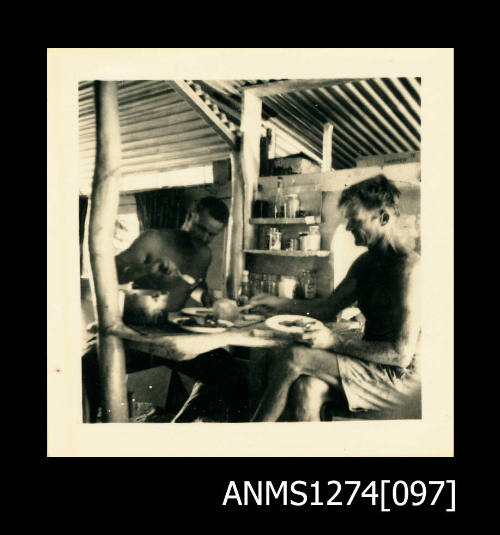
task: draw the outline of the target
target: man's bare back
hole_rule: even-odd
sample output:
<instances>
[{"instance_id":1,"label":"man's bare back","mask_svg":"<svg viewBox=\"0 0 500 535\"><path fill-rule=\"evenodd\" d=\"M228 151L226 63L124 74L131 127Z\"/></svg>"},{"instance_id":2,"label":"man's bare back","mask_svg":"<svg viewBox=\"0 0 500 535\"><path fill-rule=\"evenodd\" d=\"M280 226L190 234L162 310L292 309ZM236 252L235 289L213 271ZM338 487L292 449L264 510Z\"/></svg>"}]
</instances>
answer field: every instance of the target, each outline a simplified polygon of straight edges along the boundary
<instances>
[{"instance_id":1,"label":"man's bare back","mask_svg":"<svg viewBox=\"0 0 500 535\"><path fill-rule=\"evenodd\" d=\"M412 289L411 285L415 279L415 272L419 265L420 258L415 252L411 251L389 249L383 252L379 251L368 251L360 256L353 265L350 276L354 278L356 282L357 305L366 319L364 339L368 341L394 341L401 337L409 293Z\"/></svg>"}]
</instances>

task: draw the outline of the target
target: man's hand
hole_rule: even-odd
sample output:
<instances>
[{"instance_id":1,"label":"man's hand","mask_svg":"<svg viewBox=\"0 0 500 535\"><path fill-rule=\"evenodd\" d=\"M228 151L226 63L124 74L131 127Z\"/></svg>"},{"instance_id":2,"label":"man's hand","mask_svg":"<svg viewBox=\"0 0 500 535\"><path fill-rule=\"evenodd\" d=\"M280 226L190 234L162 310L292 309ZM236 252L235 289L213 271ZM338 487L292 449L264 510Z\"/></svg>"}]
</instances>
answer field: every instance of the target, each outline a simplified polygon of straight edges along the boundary
<instances>
[{"instance_id":1,"label":"man's hand","mask_svg":"<svg viewBox=\"0 0 500 535\"><path fill-rule=\"evenodd\" d=\"M153 262L145 262L146 269L149 275L159 279L164 278L162 277L173 278L179 276L181 276L181 274L175 263L167 258Z\"/></svg>"},{"instance_id":2,"label":"man's hand","mask_svg":"<svg viewBox=\"0 0 500 535\"><path fill-rule=\"evenodd\" d=\"M331 331L328 327L322 326L320 329L309 331L306 330L302 336L302 341L308 345L313 348L324 349L333 349L334 345L338 340L337 335Z\"/></svg>"},{"instance_id":3,"label":"man's hand","mask_svg":"<svg viewBox=\"0 0 500 535\"><path fill-rule=\"evenodd\" d=\"M253 306L251 308L261 307L265 307L274 311L278 312L283 311L287 304L290 300L283 297L271 296L267 294L258 294L250 299L248 304Z\"/></svg>"}]
</instances>

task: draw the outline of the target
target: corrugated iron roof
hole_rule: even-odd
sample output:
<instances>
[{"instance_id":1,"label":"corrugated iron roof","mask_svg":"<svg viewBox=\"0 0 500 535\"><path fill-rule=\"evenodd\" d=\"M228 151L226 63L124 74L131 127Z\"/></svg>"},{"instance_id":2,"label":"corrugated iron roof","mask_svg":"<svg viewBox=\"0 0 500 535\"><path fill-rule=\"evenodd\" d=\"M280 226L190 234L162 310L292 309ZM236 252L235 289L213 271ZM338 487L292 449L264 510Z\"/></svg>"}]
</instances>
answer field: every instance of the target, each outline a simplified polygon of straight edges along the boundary
<instances>
[{"instance_id":1,"label":"corrugated iron roof","mask_svg":"<svg viewBox=\"0 0 500 535\"><path fill-rule=\"evenodd\" d=\"M364 79L315 89L301 90L263 97L263 118L283 129L295 140L311 151L320 160L322 156L323 125L330 120L334 125L332 153L333 168L338 169L355 167L357 157L396 153L420 150L420 78L401 78ZM241 107L241 96L245 87L263 82L259 81L197 81L228 115L233 120L239 125L239 114Z\"/></svg>"},{"instance_id":2,"label":"corrugated iron roof","mask_svg":"<svg viewBox=\"0 0 500 535\"><path fill-rule=\"evenodd\" d=\"M262 126L272 127L276 135L276 157L303 152L319 163L322 157L323 127L326 122L334 122L332 153L333 169L355 168L358 157L420 150L420 78L375 78L356 80L329 86L295 91L263 97ZM158 172L204 164L229 157L230 148L216 133L166 81L156 80L124 81L118 83L118 94L122 147L122 176ZM242 96L244 88L278 80L187 80L190 86L229 129L239 134ZM87 183L91 180L95 161L95 119L93 81L79 83L79 131L81 180Z\"/></svg>"}]
</instances>

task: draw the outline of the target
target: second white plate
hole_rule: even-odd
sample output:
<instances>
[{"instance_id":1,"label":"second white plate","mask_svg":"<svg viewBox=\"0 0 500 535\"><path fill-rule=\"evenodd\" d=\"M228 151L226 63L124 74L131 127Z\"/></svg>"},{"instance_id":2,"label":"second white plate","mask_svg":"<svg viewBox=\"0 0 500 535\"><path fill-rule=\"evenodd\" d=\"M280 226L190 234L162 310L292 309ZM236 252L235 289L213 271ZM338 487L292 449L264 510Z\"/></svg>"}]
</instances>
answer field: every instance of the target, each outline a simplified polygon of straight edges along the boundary
<instances>
[{"instance_id":1,"label":"second white plate","mask_svg":"<svg viewBox=\"0 0 500 535\"><path fill-rule=\"evenodd\" d=\"M300 334L305 331L306 325L308 330L316 330L323 326L323 323L318 320L306 316L296 315L277 315L269 318L264 322L270 329L281 332L290 333L296 333Z\"/></svg>"}]
</instances>

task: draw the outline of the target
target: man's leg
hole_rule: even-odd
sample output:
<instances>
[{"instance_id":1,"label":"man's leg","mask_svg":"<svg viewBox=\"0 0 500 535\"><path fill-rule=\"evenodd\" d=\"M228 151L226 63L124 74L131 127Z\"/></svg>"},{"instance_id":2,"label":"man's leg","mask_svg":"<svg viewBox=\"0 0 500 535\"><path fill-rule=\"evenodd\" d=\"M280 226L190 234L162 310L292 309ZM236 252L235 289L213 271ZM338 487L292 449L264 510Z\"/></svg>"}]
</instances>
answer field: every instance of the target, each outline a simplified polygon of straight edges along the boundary
<instances>
[{"instance_id":1,"label":"man's leg","mask_svg":"<svg viewBox=\"0 0 500 535\"><path fill-rule=\"evenodd\" d=\"M215 421L248 421L248 362L233 356L223 349L216 349L188 361L183 361L172 363L172 368L197 380L189 397L172 422L193 422L200 418L205 418Z\"/></svg>"},{"instance_id":2,"label":"man's leg","mask_svg":"<svg viewBox=\"0 0 500 535\"><path fill-rule=\"evenodd\" d=\"M331 400L333 387L321 379L311 376L302 375L292 385L289 392L288 404L288 408L292 421L320 421L320 413L322 405L326 402Z\"/></svg>"},{"instance_id":3,"label":"man's leg","mask_svg":"<svg viewBox=\"0 0 500 535\"><path fill-rule=\"evenodd\" d=\"M295 381L302 375L313 376L334 387L340 387L340 375L336 355L328 351L295 345L284 351L276 352L271 361L268 374L266 390L254 416L252 421L276 421L280 416L286 405L290 388Z\"/></svg>"}]
</instances>

